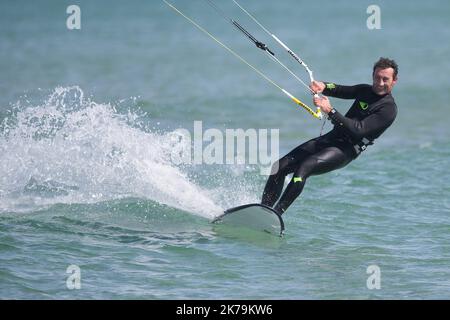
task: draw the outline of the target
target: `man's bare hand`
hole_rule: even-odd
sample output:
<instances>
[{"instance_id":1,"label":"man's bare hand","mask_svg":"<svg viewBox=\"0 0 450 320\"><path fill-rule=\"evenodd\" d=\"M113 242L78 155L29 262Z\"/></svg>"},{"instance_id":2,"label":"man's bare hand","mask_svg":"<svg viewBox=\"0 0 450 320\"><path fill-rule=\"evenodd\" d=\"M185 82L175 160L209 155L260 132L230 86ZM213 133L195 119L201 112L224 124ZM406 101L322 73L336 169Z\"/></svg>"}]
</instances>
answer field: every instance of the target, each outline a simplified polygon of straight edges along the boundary
<instances>
[{"instance_id":1,"label":"man's bare hand","mask_svg":"<svg viewBox=\"0 0 450 320\"><path fill-rule=\"evenodd\" d=\"M322 93L325 88L325 83L317 81L312 81L310 85L310 89L314 91L316 94L321 93Z\"/></svg>"},{"instance_id":2,"label":"man's bare hand","mask_svg":"<svg viewBox=\"0 0 450 320\"><path fill-rule=\"evenodd\" d=\"M317 96L313 98L313 100L315 105L321 108L322 111L327 114L331 111L332 107L329 100L326 96Z\"/></svg>"}]
</instances>

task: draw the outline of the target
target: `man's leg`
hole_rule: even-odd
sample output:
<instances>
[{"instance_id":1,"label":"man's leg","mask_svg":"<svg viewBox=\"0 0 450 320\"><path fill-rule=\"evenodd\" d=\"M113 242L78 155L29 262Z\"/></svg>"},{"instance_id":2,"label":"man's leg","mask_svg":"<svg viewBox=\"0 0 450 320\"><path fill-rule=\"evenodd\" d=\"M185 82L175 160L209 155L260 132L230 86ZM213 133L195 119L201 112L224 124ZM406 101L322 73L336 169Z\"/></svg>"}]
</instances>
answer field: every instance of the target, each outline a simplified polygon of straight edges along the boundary
<instances>
[{"instance_id":1,"label":"man's leg","mask_svg":"<svg viewBox=\"0 0 450 320\"><path fill-rule=\"evenodd\" d=\"M292 203L301 193L304 187L307 178L312 175L317 175L329 172L343 167L353 160L350 157L337 147L328 147L306 158L294 172L294 176L293 177L283 194L280 200L277 204L274 209L282 215Z\"/></svg>"},{"instance_id":2,"label":"man's leg","mask_svg":"<svg viewBox=\"0 0 450 320\"><path fill-rule=\"evenodd\" d=\"M293 150L283 157L272 166L272 171L269 177L264 190L262 198L262 204L272 207L280 197L284 184L285 178L288 174L292 173L302 160L311 155L305 151L299 146Z\"/></svg>"}]
</instances>

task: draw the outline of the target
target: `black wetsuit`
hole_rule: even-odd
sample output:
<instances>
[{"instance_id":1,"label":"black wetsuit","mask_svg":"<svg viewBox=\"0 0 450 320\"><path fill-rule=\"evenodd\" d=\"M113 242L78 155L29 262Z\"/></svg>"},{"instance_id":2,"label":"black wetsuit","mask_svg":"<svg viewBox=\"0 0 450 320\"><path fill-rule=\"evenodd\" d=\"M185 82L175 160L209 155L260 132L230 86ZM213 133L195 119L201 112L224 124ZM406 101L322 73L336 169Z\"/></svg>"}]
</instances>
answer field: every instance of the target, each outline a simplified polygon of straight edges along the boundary
<instances>
[{"instance_id":1,"label":"black wetsuit","mask_svg":"<svg viewBox=\"0 0 450 320\"><path fill-rule=\"evenodd\" d=\"M363 84L352 86L343 86L325 82L326 87L322 94L329 96L345 99L356 99L345 116L333 109L328 116L335 127L326 134L308 141L295 148L273 165L271 174L265 187L261 203L273 207L280 196L283 188L285 177L291 173L295 173L275 208L281 215L301 193L308 177L312 175L317 175L341 168L358 157L360 153L386 130L395 120L397 113L397 107L391 94L378 95L373 92L371 85Z\"/></svg>"}]
</instances>

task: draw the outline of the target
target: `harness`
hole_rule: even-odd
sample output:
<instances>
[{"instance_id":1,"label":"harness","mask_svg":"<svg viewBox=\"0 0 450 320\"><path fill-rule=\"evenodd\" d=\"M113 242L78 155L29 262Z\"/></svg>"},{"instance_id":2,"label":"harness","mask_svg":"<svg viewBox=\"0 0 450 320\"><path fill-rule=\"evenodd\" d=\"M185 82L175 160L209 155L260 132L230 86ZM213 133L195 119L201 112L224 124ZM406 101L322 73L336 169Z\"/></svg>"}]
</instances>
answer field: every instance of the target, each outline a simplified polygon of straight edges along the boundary
<instances>
[{"instance_id":1,"label":"harness","mask_svg":"<svg viewBox=\"0 0 450 320\"><path fill-rule=\"evenodd\" d=\"M353 146L356 153L358 155L366 149L368 145L372 145L374 142L366 138L363 138L362 140Z\"/></svg>"}]
</instances>

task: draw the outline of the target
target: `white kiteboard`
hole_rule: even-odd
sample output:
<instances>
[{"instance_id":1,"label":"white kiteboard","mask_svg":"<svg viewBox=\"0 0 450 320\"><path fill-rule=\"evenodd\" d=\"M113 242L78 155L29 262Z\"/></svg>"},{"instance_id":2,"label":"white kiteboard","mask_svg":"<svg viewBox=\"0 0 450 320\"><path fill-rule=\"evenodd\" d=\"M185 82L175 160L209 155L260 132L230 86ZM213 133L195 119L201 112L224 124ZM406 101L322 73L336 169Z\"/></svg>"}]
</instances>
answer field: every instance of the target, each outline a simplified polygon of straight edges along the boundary
<instances>
[{"instance_id":1,"label":"white kiteboard","mask_svg":"<svg viewBox=\"0 0 450 320\"><path fill-rule=\"evenodd\" d=\"M265 205L254 203L256 204L248 204L232 208L225 210L223 214L219 216L212 221L214 223L220 223L232 226L247 228L258 231L261 231L281 236L284 230L284 223L282 217L272 208Z\"/></svg>"}]
</instances>

